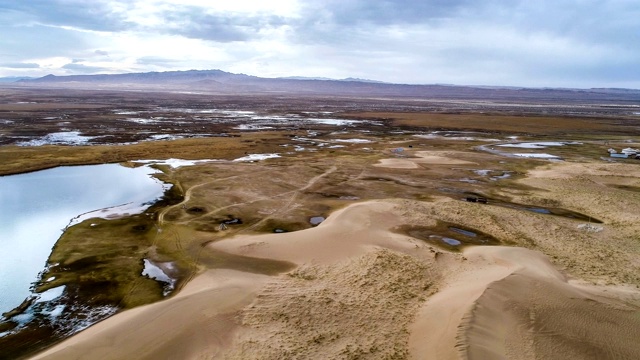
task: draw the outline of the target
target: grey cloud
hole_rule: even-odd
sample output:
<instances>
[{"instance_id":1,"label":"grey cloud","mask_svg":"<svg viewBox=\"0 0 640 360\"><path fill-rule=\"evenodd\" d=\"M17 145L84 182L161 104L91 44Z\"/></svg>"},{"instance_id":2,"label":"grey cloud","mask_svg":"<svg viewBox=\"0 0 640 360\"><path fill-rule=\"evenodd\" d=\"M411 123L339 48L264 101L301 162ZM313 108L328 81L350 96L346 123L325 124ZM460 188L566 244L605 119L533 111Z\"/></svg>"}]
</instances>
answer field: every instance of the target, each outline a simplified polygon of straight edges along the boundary
<instances>
[{"instance_id":1,"label":"grey cloud","mask_svg":"<svg viewBox=\"0 0 640 360\"><path fill-rule=\"evenodd\" d=\"M302 7L303 17L290 24L295 28L293 41L300 43L337 44L345 45L352 43L359 45L364 45L371 41L373 34L379 32L380 28L390 28L394 27L401 31L408 26L423 26L428 27L439 26L448 19L458 19L475 10L477 2L469 0L370 0L307 0ZM416 41L423 41L426 39L416 39Z\"/></svg>"},{"instance_id":2,"label":"grey cloud","mask_svg":"<svg viewBox=\"0 0 640 360\"><path fill-rule=\"evenodd\" d=\"M107 56L110 54L106 51L102 50L96 50L95 49L94 54L101 56Z\"/></svg>"},{"instance_id":3,"label":"grey cloud","mask_svg":"<svg viewBox=\"0 0 640 360\"><path fill-rule=\"evenodd\" d=\"M258 32L263 28L283 25L285 21L280 17L269 15L209 14L204 7L177 5L167 5L158 8L158 12L153 16L159 16L163 21L160 25L148 26L132 22L126 19L127 12L135 8L135 3L124 1L86 1L82 0L18 1L12 1L0 0L0 14L12 14L6 18L15 25L23 24L29 22L52 26L68 26L87 30L117 32L130 30L135 31L152 32L179 35L191 38L222 42L244 41L256 37ZM96 54L101 55L109 54L96 49ZM119 5L115 7L110 6L110 2ZM117 12L111 8L120 8Z\"/></svg>"},{"instance_id":4,"label":"grey cloud","mask_svg":"<svg viewBox=\"0 0 640 360\"><path fill-rule=\"evenodd\" d=\"M454 78L457 83L490 82L500 76L502 83L518 84L541 81L585 84L590 80L601 82L607 79L640 83L640 49L637 45L640 34L640 3L632 1L592 0L561 2L547 0L533 1L519 0L507 1L495 0L479 1L343 0L310 0L305 2L303 19L294 23L292 42L319 49L330 49L336 63L348 64L348 58L367 67L365 58L358 60L356 53L375 51L380 64L393 67L399 58L406 62L399 66L414 70L429 69L421 74L423 82L439 74L447 74L439 82ZM395 70L371 66L368 71L381 74L398 74Z\"/></svg>"},{"instance_id":5,"label":"grey cloud","mask_svg":"<svg viewBox=\"0 0 640 360\"><path fill-rule=\"evenodd\" d=\"M406 26L419 26L433 28L451 28L462 27L472 24L480 29L484 27L500 27L506 32L520 32L526 34L542 34L579 40L586 43L624 44L628 46L640 36L640 3L635 1L591 0L562 2L547 0L530 1L526 0L505 1L501 0L474 1L468 0L369 0L308 0L304 2L303 19L295 23L298 42L317 41L322 43L341 42L350 37L360 40L356 35L360 32L382 27L396 27L401 33ZM415 41L429 41L429 39L415 39ZM474 36L473 29L469 35Z\"/></svg>"},{"instance_id":6,"label":"grey cloud","mask_svg":"<svg viewBox=\"0 0 640 360\"><path fill-rule=\"evenodd\" d=\"M530 1L520 0L503 4L499 1L488 2L485 6L476 7L472 13L475 17L467 16L468 20L481 24L495 24L527 34L544 34L556 37L561 37L575 39L585 43L619 44L623 43L627 44L640 35L640 3L634 1L592 0L564 2L552 1Z\"/></svg>"},{"instance_id":7,"label":"grey cloud","mask_svg":"<svg viewBox=\"0 0 640 360\"><path fill-rule=\"evenodd\" d=\"M91 30L102 31L114 31L123 30L131 27L122 16L111 11L108 6L108 2L98 1L68 0L46 0L20 1L2 0L0 3L0 13L18 13L32 21L46 25L63 26L68 26Z\"/></svg>"},{"instance_id":8,"label":"grey cloud","mask_svg":"<svg viewBox=\"0 0 640 360\"><path fill-rule=\"evenodd\" d=\"M33 63L23 63L19 62L17 63L2 63L1 62L0 67L8 68L21 69L29 69L40 68L39 64Z\"/></svg>"},{"instance_id":9,"label":"grey cloud","mask_svg":"<svg viewBox=\"0 0 640 360\"><path fill-rule=\"evenodd\" d=\"M259 15L243 16L235 14L206 14L201 8L188 6L180 6L164 13L167 24L164 28L167 32L193 38L221 42L245 41L257 37L260 30L264 28L268 28L280 26L286 24L285 19L275 16L266 15L264 16Z\"/></svg>"},{"instance_id":10,"label":"grey cloud","mask_svg":"<svg viewBox=\"0 0 640 360\"><path fill-rule=\"evenodd\" d=\"M338 24L358 24L364 22L383 25L403 23L422 23L429 20L454 16L462 7L476 2L469 0L313 0L305 2L305 10L312 20L314 15L323 14Z\"/></svg>"}]
</instances>

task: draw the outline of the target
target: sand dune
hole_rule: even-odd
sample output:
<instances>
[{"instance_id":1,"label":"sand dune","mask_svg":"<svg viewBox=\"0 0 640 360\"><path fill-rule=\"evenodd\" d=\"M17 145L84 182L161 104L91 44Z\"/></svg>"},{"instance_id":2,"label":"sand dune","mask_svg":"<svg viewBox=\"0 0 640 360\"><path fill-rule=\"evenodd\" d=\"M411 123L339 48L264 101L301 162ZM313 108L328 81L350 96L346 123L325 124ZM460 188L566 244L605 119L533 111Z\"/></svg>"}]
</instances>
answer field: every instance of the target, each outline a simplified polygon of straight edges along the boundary
<instances>
[{"instance_id":1,"label":"sand dune","mask_svg":"<svg viewBox=\"0 0 640 360\"><path fill-rule=\"evenodd\" d=\"M561 357L565 359L640 359L640 348L637 341L640 335L640 307L607 297L594 291L587 291L576 288L557 278L542 277L535 269L525 268L511 274L507 277L490 285L476 302L468 316L468 324L459 332L459 340L469 359L551 359Z\"/></svg>"},{"instance_id":2,"label":"sand dune","mask_svg":"<svg viewBox=\"0 0 640 360\"><path fill-rule=\"evenodd\" d=\"M116 315L39 355L35 359L198 359L207 358L236 359L259 358L341 359L346 358L371 359L393 358L436 359L607 359L640 358L640 346L637 342L640 326L638 291L634 290L622 297L612 289L570 284L542 253L518 247L468 247L461 253L444 252L418 240L390 230L404 223L432 224L438 215L435 209L444 208L444 215L470 218L465 212L475 209L468 204L441 199L429 206L406 200L371 201L355 204L334 213L318 227L293 233L238 236L209 244L210 249L258 257L290 261L298 265L296 270L277 276L266 276L227 270L210 270L197 277L173 298ZM514 210L494 209L495 214L513 214Z\"/></svg>"},{"instance_id":3,"label":"sand dune","mask_svg":"<svg viewBox=\"0 0 640 360\"><path fill-rule=\"evenodd\" d=\"M640 359L640 348L636 340L640 334L640 307L623 301L609 290L609 295L594 287L576 287L567 282L566 278L540 253L520 248L492 247L473 247L464 252L470 263L460 269L460 275L426 302L418 314L416 322L412 326L410 345L412 358L419 359L602 359Z\"/></svg>"}]
</instances>

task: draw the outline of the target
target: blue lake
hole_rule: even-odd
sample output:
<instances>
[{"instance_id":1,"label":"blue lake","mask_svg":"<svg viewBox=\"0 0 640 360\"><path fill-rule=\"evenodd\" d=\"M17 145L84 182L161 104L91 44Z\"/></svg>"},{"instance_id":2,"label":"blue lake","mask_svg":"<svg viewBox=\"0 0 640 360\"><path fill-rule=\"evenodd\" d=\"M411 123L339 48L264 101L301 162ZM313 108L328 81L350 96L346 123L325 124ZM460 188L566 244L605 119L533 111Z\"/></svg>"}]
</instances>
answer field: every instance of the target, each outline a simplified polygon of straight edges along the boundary
<instances>
[{"instance_id":1,"label":"blue lake","mask_svg":"<svg viewBox=\"0 0 640 360\"><path fill-rule=\"evenodd\" d=\"M92 217L107 217L128 214L140 213L163 195L168 186L150 175L159 172L147 166L131 168L115 164L106 165L62 167L30 173L0 177L0 270L0 313L11 310L22 303L31 293L30 287L44 268L52 248L66 227Z\"/></svg>"}]
</instances>

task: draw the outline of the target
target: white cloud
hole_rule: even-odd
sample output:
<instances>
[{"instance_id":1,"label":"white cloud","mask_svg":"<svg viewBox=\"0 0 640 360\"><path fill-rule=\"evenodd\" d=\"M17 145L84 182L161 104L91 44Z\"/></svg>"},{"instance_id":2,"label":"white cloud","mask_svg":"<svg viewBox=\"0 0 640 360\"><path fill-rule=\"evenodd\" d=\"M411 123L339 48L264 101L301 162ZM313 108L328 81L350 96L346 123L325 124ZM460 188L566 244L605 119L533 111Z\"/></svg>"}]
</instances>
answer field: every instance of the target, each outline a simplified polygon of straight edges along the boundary
<instances>
[{"instance_id":1,"label":"white cloud","mask_svg":"<svg viewBox=\"0 0 640 360\"><path fill-rule=\"evenodd\" d=\"M518 85L529 86L619 86L640 87L640 73L637 69L640 49L637 45L637 36L640 32L640 2L612 0L541 1L401 0L293 0L273 1L241 0L218 2L203 0L158 0L110 1L50 0L46 5L40 2L15 2L0 7L0 64L37 63L40 67L22 69L31 75L48 72L60 74L103 68L106 72L205 69L216 68L262 76L360 77L393 82ZM17 68L0 68L0 75L16 75ZM84 59L78 66L66 66L71 59ZM34 46L38 42L49 46Z\"/></svg>"}]
</instances>

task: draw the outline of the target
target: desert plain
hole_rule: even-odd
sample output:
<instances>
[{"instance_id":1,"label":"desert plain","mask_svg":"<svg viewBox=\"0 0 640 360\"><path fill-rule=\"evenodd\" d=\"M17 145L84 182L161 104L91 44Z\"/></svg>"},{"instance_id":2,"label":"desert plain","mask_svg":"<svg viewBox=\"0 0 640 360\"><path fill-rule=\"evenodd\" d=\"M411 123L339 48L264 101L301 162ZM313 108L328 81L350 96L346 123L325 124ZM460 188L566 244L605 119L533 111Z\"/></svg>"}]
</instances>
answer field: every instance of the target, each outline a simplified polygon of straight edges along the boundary
<instances>
[{"instance_id":1,"label":"desert plain","mask_svg":"<svg viewBox=\"0 0 640 360\"><path fill-rule=\"evenodd\" d=\"M58 301L85 306L62 317L68 321L107 304L118 310L80 332L59 330L64 327L44 320L14 332L10 313L1 318L0 358L71 359L640 359L640 160L611 158L607 149L640 148L640 116L632 103L581 104L561 102L441 100L268 95L254 96L5 88L0 106L0 174L10 175L55 167L115 163L130 167L143 166L140 160L156 160L157 179L173 186L142 214L109 218L93 218L67 228L54 247L35 292L65 285L66 292ZM167 284L141 275L146 259L164 268L176 284L167 292ZM168 159L203 160L189 166L172 166Z\"/></svg>"}]
</instances>

